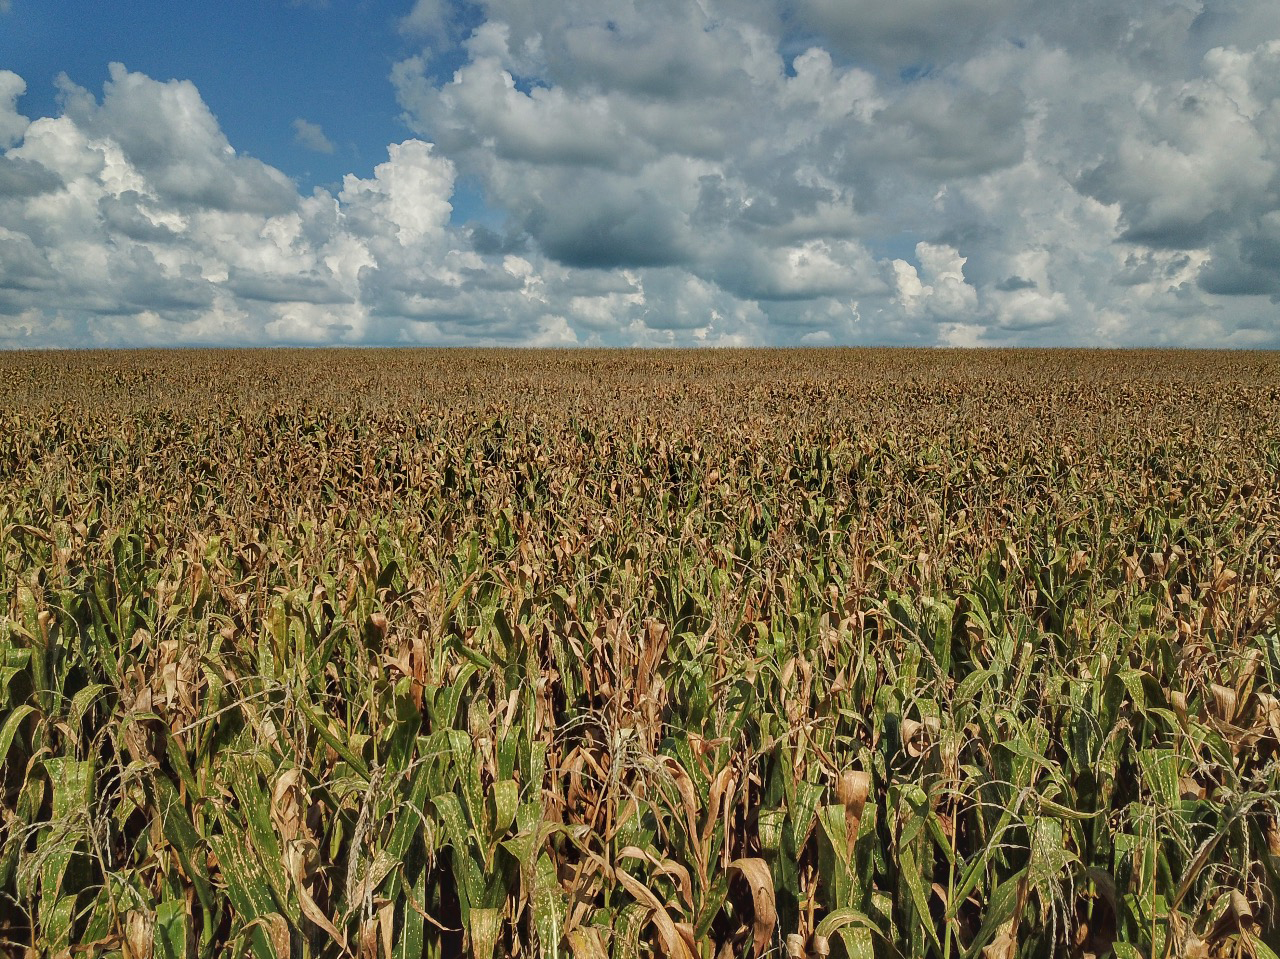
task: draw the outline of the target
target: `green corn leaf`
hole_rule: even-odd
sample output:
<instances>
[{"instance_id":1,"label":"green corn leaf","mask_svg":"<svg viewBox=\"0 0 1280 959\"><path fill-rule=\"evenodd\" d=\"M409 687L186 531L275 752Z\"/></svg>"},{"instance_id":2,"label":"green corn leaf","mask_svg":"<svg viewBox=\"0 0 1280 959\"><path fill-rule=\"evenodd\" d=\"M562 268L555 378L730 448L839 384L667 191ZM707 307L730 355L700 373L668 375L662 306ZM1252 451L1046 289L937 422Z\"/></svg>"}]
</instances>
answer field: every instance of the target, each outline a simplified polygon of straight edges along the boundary
<instances>
[{"instance_id":1,"label":"green corn leaf","mask_svg":"<svg viewBox=\"0 0 1280 959\"><path fill-rule=\"evenodd\" d=\"M880 930L870 918L857 909L846 907L828 913L818 924L815 930L816 936L830 938L839 934L849 959L872 959L875 955L873 935L880 935ZM891 954L898 954L892 943L885 941Z\"/></svg>"},{"instance_id":2,"label":"green corn leaf","mask_svg":"<svg viewBox=\"0 0 1280 959\"><path fill-rule=\"evenodd\" d=\"M63 888L68 869L82 842L88 838L87 830L94 764L62 757L44 759L43 765L52 787L52 803L51 828L43 830L41 841L45 854L39 864L40 906L40 922L43 934L54 948L65 943L71 929L71 917L75 907L75 893L79 890L74 880L69 884L71 888Z\"/></svg>"},{"instance_id":3,"label":"green corn leaf","mask_svg":"<svg viewBox=\"0 0 1280 959\"><path fill-rule=\"evenodd\" d=\"M546 742L538 741L529 745L529 754L528 765L522 784L523 791L527 794L526 798L532 800L540 799L546 772L548 746ZM532 706L528 712L533 715Z\"/></svg>"},{"instance_id":4,"label":"green corn leaf","mask_svg":"<svg viewBox=\"0 0 1280 959\"><path fill-rule=\"evenodd\" d=\"M566 911L562 889L559 882L556 866L548 855L544 854L538 857L534 877L533 902L533 917L541 954L547 957L559 949Z\"/></svg>"},{"instance_id":5,"label":"green corn leaf","mask_svg":"<svg viewBox=\"0 0 1280 959\"><path fill-rule=\"evenodd\" d=\"M23 722L36 711L36 707L26 704L12 709L0 729L0 768L4 765L10 748Z\"/></svg>"},{"instance_id":6,"label":"green corn leaf","mask_svg":"<svg viewBox=\"0 0 1280 959\"><path fill-rule=\"evenodd\" d=\"M1014 821L1015 815L1012 809L1006 808L989 836L985 845L979 855L972 860L961 875L961 879L952 895L947 915L948 920L954 918L961 904L977 887L986 874L991 862L1004 835Z\"/></svg>"},{"instance_id":7,"label":"green corn leaf","mask_svg":"<svg viewBox=\"0 0 1280 959\"><path fill-rule=\"evenodd\" d=\"M71 727L78 730L84 719L85 714L96 699L105 691L110 688L107 684L99 683L94 683L88 685L76 693L72 698L68 712L68 717ZM2 752L0 752L0 761L2 761Z\"/></svg>"},{"instance_id":8,"label":"green corn leaf","mask_svg":"<svg viewBox=\"0 0 1280 959\"><path fill-rule=\"evenodd\" d=\"M7 696L10 684L20 674L30 668L32 653L31 649L21 649L9 644L11 640L9 636L4 636L4 645L0 645L0 695Z\"/></svg>"},{"instance_id":9,"label":"green corn leaf","mask_svg":"<svg viewBox=\"0 0 1280 959\"><path fill-rule=\"evenodd\" d=\"M531 876L536 863L536 854L539 848L540 837L536 822L528 826L521 822L524 817L517 813L518 831L516 835L501 841L500 846L508 852L520 865L524 875ZM533 804L527 804L520 809L521 813Z\"/></svg>"},{"instance_id":10,"label":"green corn leaf","mask_svg":"<svg viewBox=\"0 0 1280 959\"><path fill-rule=\"evenodd\" d=\"M1044 796L1036 794L1035 799L1041 811L1058 818L1081 821L1093 820L1102 815L1103 811L1085 812L1065 806Z\"/></svg>"},{"instance_id":11,"label":"green corn leaf","mask_svg":"<svg viewBox=\"0 0 1280 959\"><path fill-rule=\"evenodd\" d=\"M458 882L460 899L465 911L482 903L484 891L484 874L474 857L477 851L473 849L472 834L460 800L452 792L435 797L432 801L444 826L450 844L453 848L453 869Z\"/></svg>"},{"instance_id":12,"label":"green corn leaf","mask_svg":"<svg viewBox=\"0 0 1280 959\"><path fill-rule=\"evenodd\" d=\"M843 805L826 805L819 808L818 819L820 826L818 833L818 866L821 889L826 907L837 910L852 905L853 884L852 865L848 841L845 809Z\"/></svg>"},{"instance_id":13,"label":"green corn leaf","mask_svg":"<svg viewBox=\"0 0 1280 959\"><path fill-rule=\"evenodd\" d=\"M251 925L249 932L251 946L257 959L277 959L273 943L264 924L258 921L277 914L277 905L271 889L271 883L258 859L247 850L242 838L232 825L232 833L215 835L209 840L217 858L225 890L239 920L236 925L240 931Z\"/></svg>"},{"instance_id":14,"label":"green corn leaf","mask_svg":"<svg viewBox=\"0 0 1280 959\"><path fill-rule=\"evenodd\" d=\"M1060 766L1046 757L1042 749L1033 748L1028 741L1020 736L1016 736L1002 740L997 743L1001 748L1030 764L1038 766L1052 776L1058 776L1061 771Z\"/></svg>"},{"instance_id":15,"label":"green corn leaf","mask_svg":"<svg viewBox=\"0 0 1280 959\"><path fill-rule=\"evenodd\" d=\"M106 939L118 920L118 910L112 885L109 881L101 887L94 901L88 908L88 916L84 923L80 938L82 942L94 942Z\"/></svg>"},{"instance_id":16,"label":"green corn leaf","mask_svg":"<svg viewBox=\"0 0 1280 959\"><path fill-rule=\"evenodd\" d=\"M1154 800L1163 808L1175 808L1180 803L1179 775L1180 769L1180 757L1174 749L1143 749L1137 751L1137 759L1142 772L1144 781Z\"/></svg>"},{"instance_id":17,"label":"green corn leaf","mask_svg":"<svg viewBox=\"0 0 1280 959\"><path fill-rule=\"evenodd\" d=\"M783 835L783 827L786 820L786 808L776 808L760 809L758 817L758 834L762 850L767 856L773 856L777 854L781 847Z\"/></svg>"},{"instance_id":18,"label":"green corn leaf","mask_svg":"<svg viewBox=\"0 0 1280 959\"><path fill-rule=\"evenodd\" d=\"M466 921L471 954L476 959L492 959L502 933L503 925L502 910L497 908L479 908L473 907Z\"/></svg>"},{"instance_id":19,"label":"green corn leaf","mask_svg":"<svg viewBox=\"0 0 1280 959\"><path fill-rule=\"evenodd\" d=\"M635 902L629 902L617 913L613 922L611 942L612 951L611 959L641 959L641 935L649 919L650 910L645 906Z\"/></svg>"},{"instance_id":20,"label":"green corn leaf","mask_svg":"<svg viewBox=\"0 0 1280 959\"><path fill-rule=\"evenodd\" d=\"M297 920L296 911L289 908L291 885L282 864L279 840L270 818L270 796L266 787L261 781L256 769L247 762L229 763L226 772L245 818L247 838L269 882L281 912L291 919Z\"/></svg>"},{"instance_id":21,"label":"green corn leaf","mask_svg":"<svg viewBox=\"0 0 1280 959\"><path fill-rule=\"evenodd\" d=\"M184 900L166 900L158 905L156 912L156 923L154 933L154 956L158 959L188 959L189 952L188 947L190 931Z\"/></svg>"},{"instance_id":22,"label":"green corn leaf","mask_svg":"<svg viewBox=\"0 0 1280 959\"><path fill-rule=\"evenodd\" d=\"M491 832L492 842L504 836L514 822L519 804L519 786L515 781L507 779L495 783L491 795L493 828Z\"/></svg>"},{"instance_id":23,"label":"green corn leaf","mask_svg":"<svg viewBox=\"0 0 1280 959\"><path fill-rule=\"evenodd\" d=\"M1054 820L1039 819L1033 828L1031 860L1027 870L1028 882L1031 888L1043 890L1051 889L1054 883L1063 879L1067 867L1079 861L1075 853L1064 846L1062 825Z\"/></svg>"},{"instance_id":24,"label":"green corn leaf","mask_svg":"<svg viewBox=\"0 0 1280 959\"><path fill-rule=\"evenodd\" d=\"M202 789L190 765L186 748L170 731L166 730L167 747L166 752L166 759L172 767L182 785L187 791L190 798L199 797L202 793Z\"/></svg>"},{"instance_id":25,"label":"green corn leaf","mask_svg":"<svg viewBox=\"0 0 1280 959\"><path fill-rule=\"evenodd\" d=\"M818 924L815 930L816 935L827 937L834 935L838 930L851 925L871 930L877 929L874 922L862 912L852 907L844 907L828 913Z\"/></svg>"},{"instance_id":26,"label":"green corn leaf","mask_svg":"<svg viewBox=\"0 0 1280 959\"><path fill-rule=\"evenodd\" d=\"M1246 949L1251 950L1256 959L1280 959L1275 951L1271 948L1260 938L1251 934L1246 934Z\"/></svg>"},{"instance_id":27,"label":"green corn leaf","mask_svg":"<svg viewBox=\"0 0 1280 959\"><path fill-rule=\"evenodd\" d=\"M513 779L515 773L516 765L521 747L521 735L513 730L498 740L496 752L497 766L497 778L501 780Z\"/></svg>"},{"instance_id":28,"label":"green corn leaf","mask_svg":"<svg viewBox=\"0 0 1280 959\"><path fill-rule=\"evenodd\" d=\"M425 918L413 904L421 908L425 907L427 891L427 871L425 863L419 862L406 866L406 875L413 875L409 882L409 891L414 904L407 903L403 905L403 922L393 950L392 959L420 959L425 953Z\"/></svg>"},{"instance_id":29,"label":"green corn leaf","mask_svg":"<svg viewBox=\"0 0 1280 959\"><path fill-rule=\"evenodd\" d=\"M965 955L970 957L979 955L981 949L994 939L1001 926L1013 916L1017 903L1018 889L1026 874L1027 869L1023 869L1001 882L989 897L979 930L966 950Z\"/></svg>"},{"instance_id":30,"label":"green corn leaf","mask_svg":"<svg viewBox=\"0 0 1280 959\"><path fill-rule=\"evenodd\" d=\"M789 853L797 858L807 841L813 827L818 807L825 791L822 786L804 781L795 782L794 802L789 811L788 823L790 831Z\"/></svg>"},{"instance_id":31,"label":"green corn leaf","mask_svg":"<svg viewBox=\"0 0 1280 959\"><path fill-rule=\"evenodd\" d=\"M458 725L458 710L465 697L469 683L479 670L474 663L464 663L460 667L456 676L448 686L434 688L433 692L426 700L432 731L452 729Z\"/></svg>"},{"instance_id":32,"label":"green corn leaf","mask_svg":"<svg viewBox=\"0 0 1280 959\"><path fill-rule=\"evenodd\" d=\"M390 736L385 749L385 753L381 758L384 771L397 774L407 769L410 764L418 735L421 730L421 716L410 695L411 679L405 677L398 682L394 691L395 719Z\"/></svg>"},{"instance_id":33,"label":"green corn leaf","mask_svg":"<svg viewBox=\"0 0 1280 959\"><path fill-rule=\"evenodd\" d=\"M94 765L90 762L61 757L44 759L43 763L52 787L52 814L55 821L86 813L90 804Z\"/></svg>"},{"instance_id":34,"label":"green corn leaf","mask_svg":"<svg viewBox=\"0 0 1280 959\"><path fill-rule=\"evenodd\" d=\"M477 760L473 743L469 734L460 730L448 730L448 736L450 756L460 789L468 820L472 824L478 826L484 822L484 799L481 782L480 764Z\"/></svg>"},{"instance_id":35,"label":"green corn leaf","mask_svg":"<svg viewBox=\"0 0 1280 959\"><path fill-rule=\"evenodd\" d=\"M52 900L42 899L38 920L39 938L48 955L57 955L64 952L70 946L77 899L75 895L64 895Z\"/></svg>"},{"instance_id":36,"label":"green corn leaf","mask_svg":"<svg viewBox=\"0 0 1280 959\"><path fill-rule=\"evenodd\" d=\"M166 838L173 847L184 871L191 881L207 915L213 915L213 896L203 848L204 842L190 820L187 810L180 800L177 791L171 782L164 776L155 776L153 784L157 814Z\"/></svg>"},{"instance_id":37,"label":"green corn leaf","mask_svg":"<svg viewBox=\"0 0 1280 959\"><path fill-rule=\"evenodd\" d=\"M727 875L721 874L714 878L710 889L704 892L698 905L694 934L695 941L704 941L708 935L713 923L721 911L728 896L729 888L729 880Z\"/></svg>"},{"instance_id":38,"label":"green corn leaf","mask_svg":"<svg viewBox=\"0 0 1280 959\"><path fill-rule=\"evenodd\" d=\"M317 714L311 705L300 698L295 701L299 711L323 741L348 763L366 784L370 781L370 772L366 763L361 757L350 749L348 745L330 731L327 724L321 716Z\"/></svg>"},{"instance_id":39,"label":"green corn leaf","mask_svg":"<svg viewBox=\"0 0 1280 959\"><path fill-rule=\"evenodd\" d=\"M1132 668L1124 668L1119 671L1119 678L1132 699L1136 710L1140 713L1146 712L1147 702L1146 691L1143 684L1143 679L1148 675L1145 671Z\"/></svg>"},{"instance_id":40,"label":"green corn leaf","mask_svg":"<svg viewBox=\"0 0 1280 959\"><path fill-rule=\"evenodd\" d=\"M846 926L839 929L837 933L842 941L849 959L875 959L876 953L872 930L858 926ZM890 954L900 955L895 948Z\"/></svg>"},{"instance_id":41,"label":"green corn leaf","mask_svg":"<svg viewBox=\"0 0 1280 959\"><path fill-rule=\"evenodd\" d=\"M928 895L925 889L923 874L913 850L909 848L902 848L899 852L899 881L905 884L916 913L913 922L922 927L936 947L941 945L934 925L930 918Z\"/></svg>"},{"instance_id":42,"label":"green corn leaf","mask_svg":"<svg viewBox=\"0 0 1280 959\"><path fill-rule=\"evenodd\" d=\"M405 859L414 837L424 826L422 815L426 802L430 785L430 763L422 760L412 773L407 797L394 812L394 825L384 850L391 860L399 863ZM426 741L419 736L419 756Z\"/></svg>"}]
</instances>

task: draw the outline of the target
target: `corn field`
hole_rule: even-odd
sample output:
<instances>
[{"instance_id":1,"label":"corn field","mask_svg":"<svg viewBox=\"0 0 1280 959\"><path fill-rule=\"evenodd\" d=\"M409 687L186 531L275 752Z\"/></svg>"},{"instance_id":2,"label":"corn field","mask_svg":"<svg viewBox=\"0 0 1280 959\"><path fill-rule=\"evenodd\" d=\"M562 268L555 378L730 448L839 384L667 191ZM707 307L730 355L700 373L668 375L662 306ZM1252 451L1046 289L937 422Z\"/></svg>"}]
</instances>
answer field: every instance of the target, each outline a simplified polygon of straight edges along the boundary
<instances>
[{"instance_id":1,"label":"corn field","mask_svg":"<svg viewBox=\"0 0 1280 959\"><path fill-rule=\"evenodd\" d=\"M285 351L4 355L0 371L0 952L55 957L476 957L727 959L731 957L1261 957L1280 950L1280 363L1276 354L853 351L606 353Z\"/></svg>"}]
</instances>

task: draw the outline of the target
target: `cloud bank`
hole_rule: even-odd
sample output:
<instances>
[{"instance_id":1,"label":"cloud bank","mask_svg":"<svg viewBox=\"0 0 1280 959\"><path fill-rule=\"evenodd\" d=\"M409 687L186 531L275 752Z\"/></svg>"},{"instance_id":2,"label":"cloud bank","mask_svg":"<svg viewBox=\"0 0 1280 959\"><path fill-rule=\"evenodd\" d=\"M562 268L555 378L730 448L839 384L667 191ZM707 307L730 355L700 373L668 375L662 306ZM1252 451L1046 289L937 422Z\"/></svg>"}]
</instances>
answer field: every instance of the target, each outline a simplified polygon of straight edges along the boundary
<instances>
[{"instance_id":1,"label":"cloud bank","mask_svg":"<svg viewBox=\"0 0 1280 959\"><path fill-rule=\"evenodd\" d=\"M445 4L418 0L401 26L425 46L391 75L415 138L393 145L369 179L348 175L339 189L303 195L283 173L236 151L191 83L156 81L115 64L100 95L63 80L60 115L29 120L19 111L24 79L0 70L0 346L301 343L714 345L836 343L1280 346L1280 8L1262 0L1184 0L1178 3L1091 0L1066 8L1023 0L721 2L480 0L450 76L433 72L442 38L461 30ZM478 185L492 214L472 223L455 209L462 181ZM318 150L328 143L318 125L299 119L296 134Z\"/></svg>"}]
</instances>

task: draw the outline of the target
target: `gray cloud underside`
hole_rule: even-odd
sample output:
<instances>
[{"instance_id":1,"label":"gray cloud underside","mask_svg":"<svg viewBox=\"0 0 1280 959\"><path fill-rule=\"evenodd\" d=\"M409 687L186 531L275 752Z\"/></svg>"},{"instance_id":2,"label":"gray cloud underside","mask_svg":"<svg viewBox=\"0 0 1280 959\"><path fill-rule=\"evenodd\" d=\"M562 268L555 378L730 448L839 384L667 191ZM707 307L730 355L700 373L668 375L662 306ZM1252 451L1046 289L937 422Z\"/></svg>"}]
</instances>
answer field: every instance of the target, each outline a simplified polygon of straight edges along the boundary
<instances>
[{"instance_id":1,"label":"gray cloud underside","mask_svg":"<svg viewBox=\"0 0 1280 959\"><path fill-rule=\"evenodd\" d=\"M1168 6L1130 0L1053 5L1025 0L801 0L788 4L761 1L479 0L479 26L465 37L445 2L408 3L400 28L425 46L391 75L415 139L393 145L370 179L348 176L339 190L302 195L283 173L235 151L191 83L160 83L115 65L100 97L63 79L61 115L31 120L20 113L23 79L0 70L0 345L173 343L788 344L792 343L1280 345L1280 8L1267 0L1192 0ZM499 222L465 223L454 213L454 184L463 174L478 183ZM442 81L426 70L442 43L464 42L462 66ZM298 120L299 140L324 149L320 127Z\"/></svg>"}]
</instances>

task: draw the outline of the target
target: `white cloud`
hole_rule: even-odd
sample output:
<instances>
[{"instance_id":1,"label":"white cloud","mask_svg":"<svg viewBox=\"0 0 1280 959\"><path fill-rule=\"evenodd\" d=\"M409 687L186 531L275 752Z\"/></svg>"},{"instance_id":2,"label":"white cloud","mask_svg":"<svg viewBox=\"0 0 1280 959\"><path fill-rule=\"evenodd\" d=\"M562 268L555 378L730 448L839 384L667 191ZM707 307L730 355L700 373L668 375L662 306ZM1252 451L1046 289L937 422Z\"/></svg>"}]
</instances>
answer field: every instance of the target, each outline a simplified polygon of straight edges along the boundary
<instances>
[{"instance_id":1,"label":"white cloud","mask_svg":"<svg viewBox=\"0 0 1280 959\"><path fill-rule=\"evenodd\" d=\"M960 255L954 247L923 243L917 245L916 252L921 264L922 280L927 284L929 307L935 314L955 319L971 316L977 305L977 291L966 282L963 270L968 258Z\"/></svg>"},{"instance_id":2,"label":"white cloud","mask_svg":"<svg viewBox=\"0 0 1280 959\"><path fill-rule=\"evenodd\" d=\"M798 0L797 6L801 19L820 33L824 40L842 53L885 67L930 66L942 60L949 61L1000 34L1004 17L1027 4L1027 0L897 0L887 3L870 0Z\"/></svg>"},{"instance_id":3,"label":"white cloud","mask_svg":"<svg viewBox=\"0 0 1280 959\"><path fill-rule=\"evenodd\" d=\"M916 256L920 264L919 268L904 260L896 259L891 264L896 303L910 316L925 315L938 320L961 321L972 316L978 304L977 290L967 283L963 271L966 260L955 248L921 242L916 247Z\"/></svg>"},{"instance_id":4,"label":"white cloud","mask_svg":"<svg viewBox=\"0 0 1280 959\"><path fill-rule=\"evenodd\" d=\"M335 151L335 147L331 140L326 136L321 126L301 118L295 118L292 124L295 142L304 147L315 152L332 155Z\"/></svg>"},{"instance_id":5,"label":"white cloud","mask_svg":"<svg viewBox=\"0 0 1280 959\"><path fill-rule=\"evenodd\" d=\"M215 117L204 103L193 83L186 81L157 82L141 74L128 72L121 64L113 63L100 105L89 92L61 77L66 116L83 135L113 143L136 174L145 177L160 198L181 205L269 215L281 212L296 204L296 191L288 177L254 158L239 156L222 133Z\"/></svg>"},{"instance_id":6,"label":"white cloud","mask_svg":"<svg viewBox=\"0 0 1280 959\"><path fill-rule=\"evenodd\" d=\"M942 343L1280 345L1272 300L1280 296L1280 14L1265 0L1198 0L1155 7L1144 0L1083 0L1073 7L1016 0L905 0L901 3L751 0L564 0L478 0L469 37L441 0L420 0L398 26L423 49L396 66L392 79L416 138L394 145L370 177L347 176L339 190L303 196L282 172L236 152L192 83L155 81L115 65L100 97L62 80L62 114L29 121L17 112L24 81L0 70L0 343L328 342L640 344ZM463 224L457 183L479 185L491 215ZM314 148L329 144L321 129L300 117L294 131ZM447 77L434 73L450 40L459 65Z\"/></svg>"},{"instance_id":7,"label":"white cloud","mask_svg":"<svg viewBox=\"0 0 1280 959\"><path fill-rule=\"evenodd\" d=\"M451 19L448 0L416 0L409 14L399 21L399 30L406 35L434 39L442 38L447 33Z\"/></svg>"},{"instance_id":8,"label":"white cloud","mask_svg":"<svg viewBox=\"0 0 1280 959\"><path fill-rule=\"evenodd\" d=\"M448 199L453 190L454 168L451 162L433 155L432 146L417 139L389 146L389 160L375 168L374 178L366 180L348 174L339 197L346 216L357 233L383 239L379 234L389 226L394 228L394 235L400 246L407 246L440 236L444 232L452 208Z\"/></svg>"},{"instance_id":9,"label":"white cloud","mask_svg":"<svg viewBox=\"0 0 1280 959\"><path fill-rule=\"evenodd\" d=\"M0 70L0 148L6 148L20 141L28 125L29 121L17 112L17 100L26 92L26 85L22 78L9 70Z\"/></svg>"}]
</instances>

